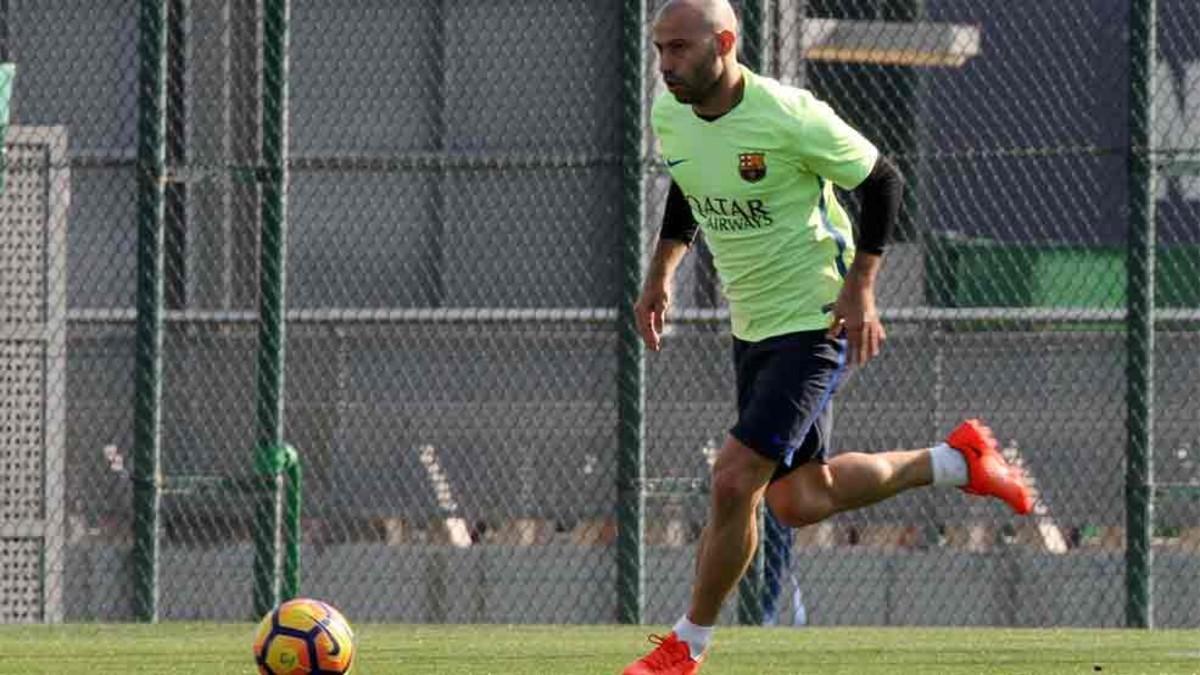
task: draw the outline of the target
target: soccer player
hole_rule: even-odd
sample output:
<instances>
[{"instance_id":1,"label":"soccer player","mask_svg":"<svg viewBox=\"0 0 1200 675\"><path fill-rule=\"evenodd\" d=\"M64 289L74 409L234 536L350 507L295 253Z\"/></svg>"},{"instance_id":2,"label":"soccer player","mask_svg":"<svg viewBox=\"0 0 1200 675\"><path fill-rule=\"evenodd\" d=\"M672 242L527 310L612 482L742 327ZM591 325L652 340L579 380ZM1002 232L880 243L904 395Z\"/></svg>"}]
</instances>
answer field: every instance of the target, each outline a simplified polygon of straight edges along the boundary
<instances>
[{"instance_id":1,"label":"soccer player","mask_svg":"<svg viewBox=\"0 0 1200 675\"><path fill-rule=\"evenodd\" d=\"M730 306L738 415L712 467L709 519L700 540L690 607L666 637L652 637L658 647L625 669L625 675L688 674L698 671L724 600L746 569L757 541L755 509L764 497L782 523L798 528L926 484L956 486L969 493L997 497L1021 515L1031 511L1032 497L1019 470L1005 462L989 429L977 420L967 420L933 448L828 457L830 430L829 400L849 366L862 366L878 354L886 335L876 310L874 288L885 245L898 215L904 183L895 166L866 139L810 93L758 75L737 63L738 22L727 0L668 0L656 17L652 33L662 76L669 91L655 102L651 118L672 180L659 238L634 315L648 350L659 351L673 274L699 229L703 231ZM857 238L832 186L857 191L861 205Z\"/></svg>"}]
</instances>

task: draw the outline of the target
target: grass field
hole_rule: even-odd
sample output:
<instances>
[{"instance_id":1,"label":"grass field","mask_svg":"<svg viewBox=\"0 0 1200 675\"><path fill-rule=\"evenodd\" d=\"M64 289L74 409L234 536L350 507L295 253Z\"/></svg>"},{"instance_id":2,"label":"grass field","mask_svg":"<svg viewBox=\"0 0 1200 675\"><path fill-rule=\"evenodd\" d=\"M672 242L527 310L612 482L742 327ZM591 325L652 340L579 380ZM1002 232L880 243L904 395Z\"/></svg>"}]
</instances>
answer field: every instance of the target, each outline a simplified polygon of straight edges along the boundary
<instances>
[{"instance_id":1,"label":"grass field","mask_svg":"<svg viewBox=\"0 0 1200 675\"><path fill-rule=\"evenodd\" d=\"M1059 674L1101 672L1110 675L1200 673L1200 631L1051 630L860 628L757 629L721 628L704 675L940 673L984 674L1001 673ZM359 655L354 672L358 675L410 674L551 675L616 673L645 648L647 628L602 626L426 626L358 624ZM132 625L0 626L0 673L41 674L108 673L255 673L250 652L251 624L167 623L154 626Z\"/></svg>"}]
</instances>

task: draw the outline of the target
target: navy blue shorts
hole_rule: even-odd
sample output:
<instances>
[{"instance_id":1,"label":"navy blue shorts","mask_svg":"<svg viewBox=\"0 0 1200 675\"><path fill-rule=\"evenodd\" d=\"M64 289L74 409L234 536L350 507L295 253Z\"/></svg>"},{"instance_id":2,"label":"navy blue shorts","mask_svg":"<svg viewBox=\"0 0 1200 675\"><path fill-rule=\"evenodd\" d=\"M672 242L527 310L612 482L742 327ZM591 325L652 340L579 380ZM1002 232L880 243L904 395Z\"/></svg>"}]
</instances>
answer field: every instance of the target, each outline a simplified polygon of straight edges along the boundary
<instances>
[{"instance_id":1,"label":"navy blue shorts","mask_svg":"<svg viewBox=\"0 0 1200 675\"><path fill-rule=\"evenodd\" d=\"M828 339L824 330L785 334L756 342L747 342L734 338L733 351L736 373L738 420L730 431L731 435L760 454L777 462L779 466L772 480L776 480L800 465L813 461L823 463L827 462L832 430L831 399L845 372L846 346L844 339Z\"/></svg>"}]
</instances>

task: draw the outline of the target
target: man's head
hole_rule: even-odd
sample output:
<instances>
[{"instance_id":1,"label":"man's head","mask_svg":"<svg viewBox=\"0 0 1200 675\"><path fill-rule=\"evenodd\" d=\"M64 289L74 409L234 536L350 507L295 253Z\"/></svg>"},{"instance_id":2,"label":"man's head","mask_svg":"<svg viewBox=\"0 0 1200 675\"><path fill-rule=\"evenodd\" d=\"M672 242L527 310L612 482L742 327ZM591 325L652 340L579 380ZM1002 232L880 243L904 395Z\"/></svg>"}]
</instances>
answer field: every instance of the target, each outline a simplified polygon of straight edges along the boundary
<instances>
[{"instance_id":1,"label":"man's head","mask_svg":"<svg viewBox=\"0 0 1200 675\"><path fill-rule=\"evenodd\" d=\"M659 67L667 87L680 103L701 105L714 94L723 76L729 71L737 68L738 25L735 13L727 0L669 0L658 13L653 29L653 41L659 55Z\"/></svg>"}]
</instances>

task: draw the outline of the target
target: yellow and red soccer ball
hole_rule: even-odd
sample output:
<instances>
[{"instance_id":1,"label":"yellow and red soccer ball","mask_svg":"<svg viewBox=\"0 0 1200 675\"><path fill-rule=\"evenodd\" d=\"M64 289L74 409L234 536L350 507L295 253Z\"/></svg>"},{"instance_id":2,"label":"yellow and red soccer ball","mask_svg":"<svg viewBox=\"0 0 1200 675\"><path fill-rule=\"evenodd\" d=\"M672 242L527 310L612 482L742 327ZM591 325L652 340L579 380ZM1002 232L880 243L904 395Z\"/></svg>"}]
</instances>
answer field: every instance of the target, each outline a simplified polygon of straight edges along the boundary
<instances>
[{"instance_id":1,"label":"yellow and red soccer ball","mask_svg":"<svg viewBox=\"0 0 1200 675\"><path fill-rule=\"evenodd\" d=\"M339 611L324 602L306 598L298 598L283 603L264 617L257 628L253 649L259 672L263 675L342 675L351 672L355 649L354 637L350 625Z\"/></svg>"}]
</instances>

